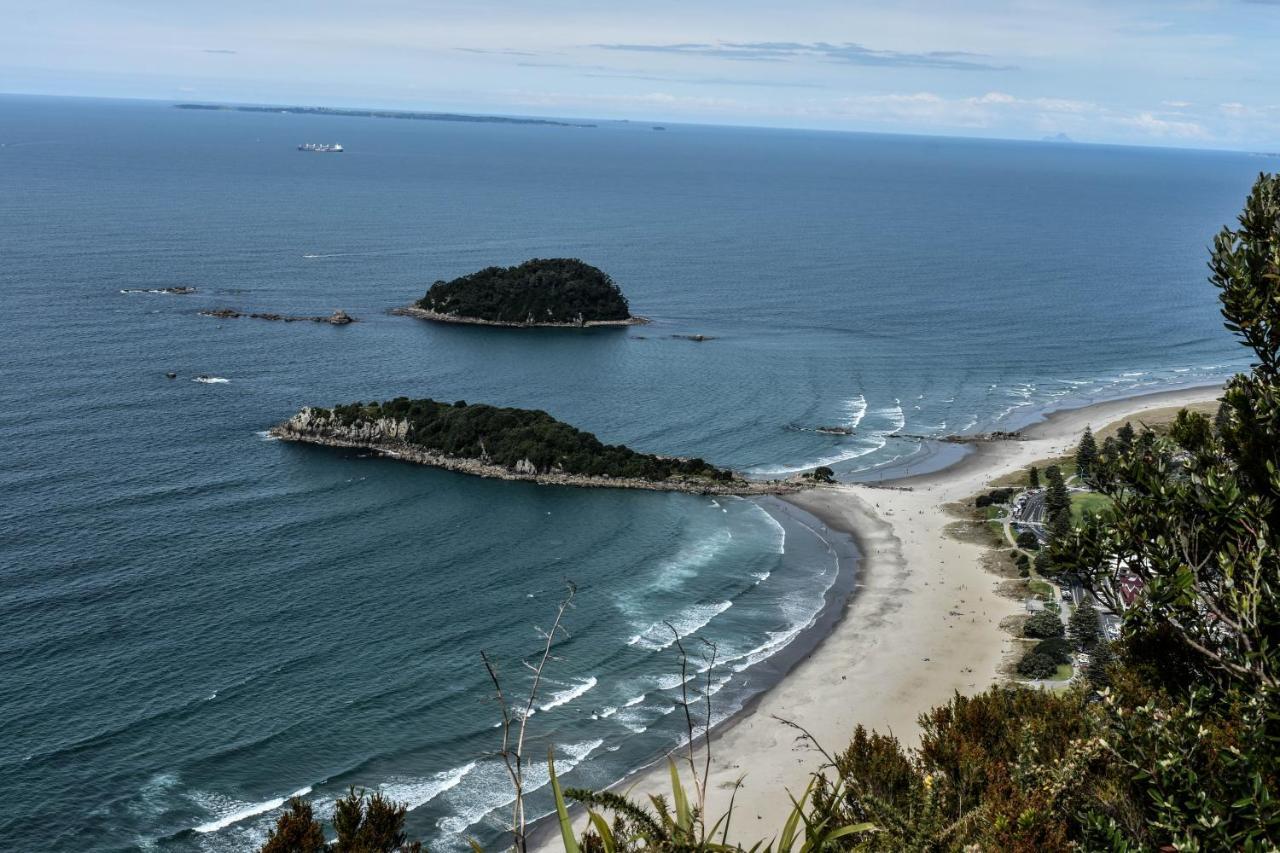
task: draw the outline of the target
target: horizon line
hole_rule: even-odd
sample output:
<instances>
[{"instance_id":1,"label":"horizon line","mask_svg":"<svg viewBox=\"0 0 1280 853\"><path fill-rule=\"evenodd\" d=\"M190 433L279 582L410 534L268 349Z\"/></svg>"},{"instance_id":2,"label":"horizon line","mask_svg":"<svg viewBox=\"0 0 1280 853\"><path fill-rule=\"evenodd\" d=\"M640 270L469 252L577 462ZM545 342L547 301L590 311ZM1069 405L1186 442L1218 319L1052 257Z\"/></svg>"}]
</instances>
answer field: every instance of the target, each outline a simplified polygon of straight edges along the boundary
<instances>
[{"instance_id":1,"label":"horizon line","mask_svg":"<svg viewBox=\"0 0 1280 853\"><path fill-rule=\"evenodd\" d=\"M0 91L0 98L13 97L78 100L134 102L176 105L187 103L232 107L276 107L288 109L357 110L431 114L480 118L498 118L627 124L633 123L751 130L807 132L875 136L898 136L929 139L1052 144L1079 146L1172 150L1211 153L1230 153L1280 159L1280 151L1265 151L1256 149L1203 147L1126 142L1106 142L1079 140L1068 136L1066 141L1052 139L1053 135L1037 137L979 136L950 133L932 133L924 131L847 129L798 125L764 125L639 118L603 118L587 116L549 115L438 109L427 107L377 107L350 105L338 106L333 105L223 100L64 94Z\"/></svg>"}]
</instances>

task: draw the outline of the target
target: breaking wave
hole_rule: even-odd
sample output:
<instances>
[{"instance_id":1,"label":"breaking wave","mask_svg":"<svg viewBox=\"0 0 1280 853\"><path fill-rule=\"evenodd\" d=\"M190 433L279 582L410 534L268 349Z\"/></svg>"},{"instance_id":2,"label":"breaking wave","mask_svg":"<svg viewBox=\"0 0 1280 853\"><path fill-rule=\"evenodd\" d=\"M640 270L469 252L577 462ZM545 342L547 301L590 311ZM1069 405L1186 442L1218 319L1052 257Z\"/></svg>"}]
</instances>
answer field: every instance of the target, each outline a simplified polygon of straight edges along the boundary
<instances>
[{"instance_id":1,"label":"breaking wave","mask_svg":"<svg viewBox=\"0 0 1280 853\"><path fill-rule=\"evenodd\" d=\"M540 706L540 710L544 712L568 703L583 695L595 687L598 683L596 677L592 676L587 679L576 684L568 689L554 693L548 702Z\"/></svg>"},{"instance_id":2,"label":"breaking wave","mask_svg":"<svg viewBox=\"0 0 1280 853\"><path fill-rule=\"evenodd\" d=\"M717 603L693 605L687 608L669 620L655 622L628 640L629 645L656 651L665 650L674 644L676 638L672 631L672 627L681 638L692 635L706 626L717 616L733 606L733 601L726 600Z\"/></svg>"},{"instance_id":3,"label":"breaking wave","mask_svg":"<svg viewBox=\"0 0 1280 853\"><path fill-rule=\"evenodd\" d=\"M468 773L475 768L477 762L471 762L466 765L437 773L429 777L419 779L393 778L379 785L380 792L392 800L406 804L409 810L415 809L429 802L439 795L456 787Z\"/></svg>"},{"instance_id":4,"label":"breaking wave","mask_svg":"<svg viewBox=\"0 0 1280 853\"><path fill-rule=\"evenodd\" d=\"M216 811L223 811L222 815L213 820L193 827L195 832L203 834L215 832L247 819L281 807L291 798L305 796L311 792L312 788L307 786L285 797L281 797L252 804L238 802L216 795L196 795L197 802Z\"/></svg>"}]
</instances>

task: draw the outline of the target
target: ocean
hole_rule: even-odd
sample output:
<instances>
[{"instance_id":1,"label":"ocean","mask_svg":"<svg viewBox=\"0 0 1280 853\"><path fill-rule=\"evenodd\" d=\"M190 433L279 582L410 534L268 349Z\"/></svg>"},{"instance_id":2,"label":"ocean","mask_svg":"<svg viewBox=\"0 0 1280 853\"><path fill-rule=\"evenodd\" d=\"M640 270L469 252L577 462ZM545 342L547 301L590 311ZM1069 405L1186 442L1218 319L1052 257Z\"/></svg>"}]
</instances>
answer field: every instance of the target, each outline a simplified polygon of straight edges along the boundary
<instances>
[{"instance_id":1,"label":"ocean","mask_svg":"<svg viewBox=\"0 0 1280 853\"><path fill-rule=\"evenodd\" d=\"M0 390L0 732L0 850L254 850L289 795L304 791L322 814L352 785L409 803L408 828L436 850L499 843L511 792L497 759L500 715L479 654L493 656L508 692L517 695L569 582L578 588L530 724L534 813L547 810L544 757L550 746L567 785L605 786L683 742L680 661L665 622L715 645L713 714L723 720L778 677L835 614L857 571L850 545L783 502L502 483L267 439L265 430L305 405L416 396L537 408L613 442L775 477L826 463L844 479L874 479L941 466L962 451L930 439L953 433L1019 428L1051 408L1222 379L1248 362L1223 329L1204 264L1213 233L1235 216L1254 176L1277 161L1231 153L816 132L606 122L587 128L177 110L163 103L0 97L0 285L6 298ZM432 325L387 313L421 296L429 285L488 265L576 256L609 271L650 325L623 329L533 331ZM203 318L201 308L313 315L344 309L359 320L351 326ZM341 156L297 152L302 142L342 142ZM813 432L831 425L855 429L849 437ZM151 292L191 285L191 296Z\"/></svg>"}]
</instances>

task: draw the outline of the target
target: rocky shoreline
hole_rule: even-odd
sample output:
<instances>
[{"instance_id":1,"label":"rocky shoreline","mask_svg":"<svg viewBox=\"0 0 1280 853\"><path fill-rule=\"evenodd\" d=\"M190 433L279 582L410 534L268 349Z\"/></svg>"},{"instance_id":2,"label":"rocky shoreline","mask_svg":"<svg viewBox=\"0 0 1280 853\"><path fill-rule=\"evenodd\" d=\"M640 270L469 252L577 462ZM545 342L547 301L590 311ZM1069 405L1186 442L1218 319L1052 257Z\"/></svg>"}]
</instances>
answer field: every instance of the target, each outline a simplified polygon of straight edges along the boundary
<instances>
[{"instance_id":1,"label":"rocky shoreline","mask_svg":"<svg viewBox=\"0 0 1280 853\"><path fill-rule=\"evenodd\" d=\"M649 320L643 317L633 316L623 320L600 320L577 323L544 322L528 323L487 320L478 318L445 314L413 306L405 306L392 309L390 313L397 316L405 316L433 322L515 328L573 328L620 327L649 324Z\"/></svg>"},{"instance_id":2,"label":"rocky shoreline","mask_svg":"<svg viewBox=\"0 0 1280 853\"><path fill-rule=\"evenodd\" d=\"M975 444L1008 441L1019 441L1024 439L1022 433L1017 431L993 431L995 432L943 436L939 441L958 444Z\"/></svg>"},{"instance_id":3,"label":"rocky shoreline","mask_svg":"<svg viewBox=\"0 0 1280 853\"><path fill-rule=\"evenodd\" d=\"M279 439L332 447L364 450L394 459L492 479L534 482L541 485L556 485L589 488L616 488L712 495L774 495L791 494L813 487L815 483L802 481L780 481L754 482L739 480L723 483L673 479L658 481L629 478L596 477L570 474L537 472L530 463L527 468L519 464L513 469L476 459L452 457L436 454L405 440L408 433L408 422L388 419L361 423L337 429L328 422L314 419L310 409L304 409L288 421L270 428L269 435Z\"/></svg>"}]
</instances>

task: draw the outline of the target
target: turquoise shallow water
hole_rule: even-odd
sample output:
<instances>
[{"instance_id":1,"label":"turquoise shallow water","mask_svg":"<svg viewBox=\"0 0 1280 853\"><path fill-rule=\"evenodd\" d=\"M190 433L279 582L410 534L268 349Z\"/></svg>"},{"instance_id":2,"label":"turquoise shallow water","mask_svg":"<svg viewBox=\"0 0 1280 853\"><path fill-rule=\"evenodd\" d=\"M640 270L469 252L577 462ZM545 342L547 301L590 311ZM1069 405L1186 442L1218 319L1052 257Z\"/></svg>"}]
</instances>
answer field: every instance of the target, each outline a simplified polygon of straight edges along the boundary
<instances>
[{"instance_id":1,"label":"turquoise shallow water","mask_svg":"<svg viewBox=\"0 0 1280 853\"><path fill-rule=\"evenodd\" d=\"M726 715L776 675L780 651L818 614L836 576L833 548L809 519L770 502L544 488L483 480L265 440L262 431L303 405L407 395L540 407L611 442L700 457L765 476L825 464L854 479L927 462L931 446L914 437L1015 426L1049 407L1220 378L1244 363L1220 324L1203 266L1212 233L1235 214L1253 175L1275 161L1216 153L671 126L665 134L622 123L586 129L178 111L160 104L0 98L0 281L7 304L0 389L0 487L0 821L0 849L248 849L261 838L281 797L306 789L323 805L353 783L411 802L410 828L446 850L469 834L492 840L508 789L490 757L498 739L479 651L491 651L515 680L568 579L580 588L534 727L538 754L553 742L570 784L606 784L679 742L677 663L663 621L719 643L718 708ZM611 272L652 325L622 330L537 332L433 326L385 314L434 282L489 264L576 255ZM362 321L347 327L203 319L196 310L221 307L319 315L341 307ZM305 141L342 141L342 156L297 153ZM200 288L193 297L129 292L182 284ZM828 423L856 427L850 438L811 432Z\"/></svg>"}]
</instances>

